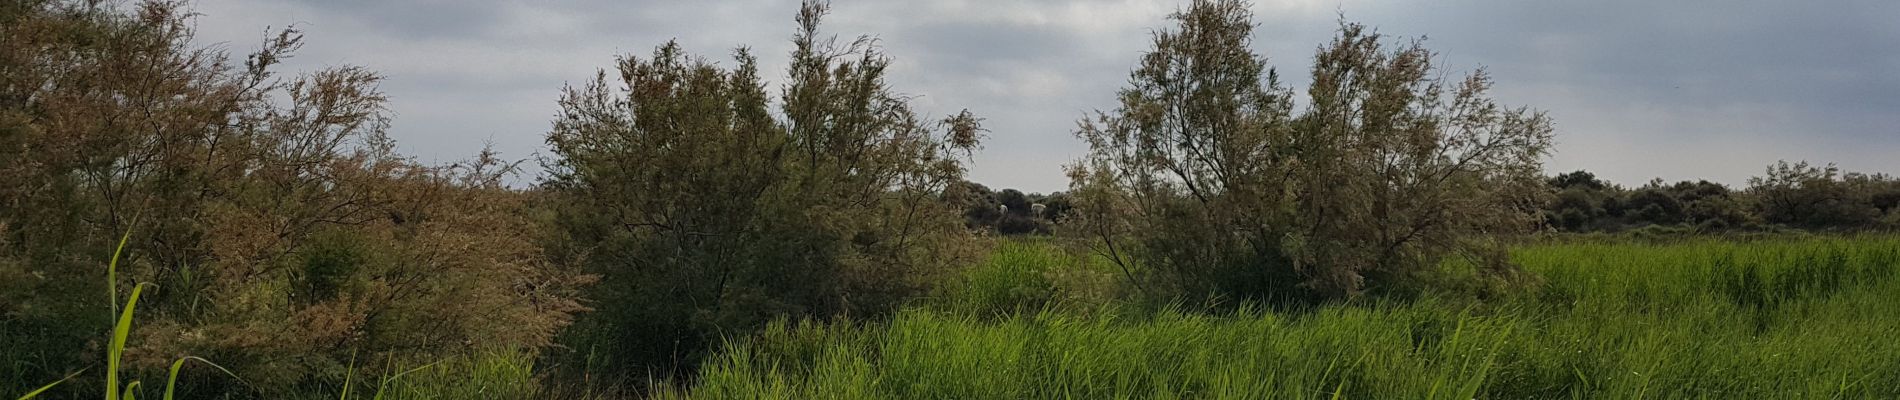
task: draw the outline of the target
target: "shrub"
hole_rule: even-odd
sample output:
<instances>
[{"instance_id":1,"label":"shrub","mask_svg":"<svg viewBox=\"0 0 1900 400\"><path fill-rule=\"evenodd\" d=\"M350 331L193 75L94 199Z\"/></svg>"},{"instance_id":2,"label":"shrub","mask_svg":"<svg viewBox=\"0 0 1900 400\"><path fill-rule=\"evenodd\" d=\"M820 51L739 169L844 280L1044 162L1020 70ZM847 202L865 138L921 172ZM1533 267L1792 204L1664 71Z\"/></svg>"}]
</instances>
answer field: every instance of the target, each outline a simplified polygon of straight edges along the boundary
<instances>
[{"instance_id":1,"label":"shrub","mask_svg":"<svg viewBox=\"0 0 1900 400\"><path fill-rule=\"evenodd\" d=\"M1756 210L1765 222L1811 229L1857 229L1875 227L1883 215L1882 202L1887 200L1883 193L1900 184L1886 175L1869 175L1842 171L1833 165L1814 166L1804 162L1790 163L1782 161L1768 167L1765 176L1750 178L1748 191L1756 198Z\"/></svg>"},{"instance_id":2,"label":"shrub","mask_svg":"<svg viewBox=\"0 0 1900 400\"><path fill-rule=\"evenodd\" d=\"M241 61L215 50L193 47L190 11L177 2L27 1L0 6L0 67L9 83L0 87L0 220L8 237L0 243L0 343L14 359L0 373L29 382L47 381L100 356L94 332L109 323L90 310L108 309L97 294L109 290L96 271L111 235L137 223L116 283L156 282L144 299L141 329L129 340L124 356L127 368L154 372L184 354L214 358L278 398L295 387L340 381L352 350L367 356L444 357L477 345L531 350L547 344L577 306L568 292L578 277L550 268L533 241L536 225L521 214L527 195L501 185L514 168L489 153L469 164L426 166L395 153L385 133L389 121L376 72L348 65L280 79L273 68L297 49L303 38L294 30L283 30ZM179 384L222 388L223 381L192 381Z\"/></svg>"},{"instance_id":3,"label":"shrub","mask_svg":"<svg viewBox=\"0 0 1900 400\"><path fill-rule=\"evenodd\" d=\"M724 335L746 333L775 318L875 317L924 289L925 277L965 258L960 252L967 234L944 190L961 179L961 162L980 140L979 120L966 111L934 123L925 122L902 96L894 95L883 80L889 62L867 37L843 44L821 38L817 28L827 5L808 1L800 11L787 84L776 114L771 109L753 57L744 48L735 51L731 70L686 54L675 42L660 46L650 58L622 57L611 77L605 70L584 87L570 88L559 102L562 110L547 140L557 158L546 162L552 175L541 184L552 200L558 230L549 243L564 262L604 276L591 295L599 308L570 339L571 348L608 357L609 363L658 375L689 367Z\"/></svg>"},{"instance_id":4,"label":"shrub","mask_svg":"<svg viewBox=\"0 0 1900 400\"><path fill-rule=\"evenodd\" d=\"M1316 54L1306 106L1296 116L1292 90L1280 85L1277 73L1250 51L1251 15L1241 1L1197 1L1174 17L1180 28L1155 34L1151 51L1143 56L1117 109L1085 121L1077 135L1090 145L1090 155L1071 170L1077 203L1105 255L1147 269L1147 285L1197 298L1289 300L1351 296L1434 264L1439 257L1480 247L1467 237L1524 231L1535 225L1544 188L1540 162L1550 144L1551 123L1542 113L1501 106L1486 97L1492 81L1482 72L1449 82L1432 66L1432 54L1415 41L1394 46L1381 35L1357 24L1343 24L1336 39Z\"/></svg>"}]
</instances>

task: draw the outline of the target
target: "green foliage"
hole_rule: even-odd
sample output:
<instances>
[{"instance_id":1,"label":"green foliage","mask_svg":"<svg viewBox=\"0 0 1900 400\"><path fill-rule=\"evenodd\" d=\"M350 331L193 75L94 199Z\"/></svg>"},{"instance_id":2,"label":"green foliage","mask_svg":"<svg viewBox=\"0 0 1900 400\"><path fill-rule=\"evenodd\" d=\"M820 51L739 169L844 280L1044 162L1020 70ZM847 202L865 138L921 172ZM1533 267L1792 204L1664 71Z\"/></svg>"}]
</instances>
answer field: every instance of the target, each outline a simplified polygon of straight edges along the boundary
<instances>
[{"instance_id":1,"label":"green foliage","mask_svg":"<svg viewBox=\"0 0 1900 400\"><path fill-rule=\"evenodd\" d=\"M1036 309L1043 306L1052 299L1054 288L1045 274L1064 266L1069 260L1061 253L1040 245L1024 244L1011 241L1000 244L986 260L963 271L961 278L940 296L958 302L956 307L975 315L1008 314L1024 310L1018 308Z\"/></svg>"},{"instance_id":2,"label":"green foliage","mask_svg":"<svg viewBox=\"0 0 1900 400\"><path fill-rule=\"evenodd\" d=\"M1635 189L1627 189L1601 181L1583 170L1552 177L1547 184L1556 195L1544 207L1546 223L1558 230L1569 232L1614 232L1654 226L1679 227L1706 233L1792 229L1831 231L1885 230L1900 227L1900 213L1900 181L1888 175L1844 172L1833 166L1813 166L1803 162L1793 163L1779 162L1769 167L1765 176L1751 178L1745 190L1731 190L1728 186L1707 181L1682 181L1669 185L1658 179Z\"/></svg>"},{"instance_id":3,"label":"green foliage","mask_svg":"<svg viewBox=\"0 0 1900 400\"><path fill-rule=\"evenodd\" d=\"M1416 41L1394 45L1383 36L1357 24L1342 24L1337 37L1316 54L1304 109L1295 111L1292 93L1250 48L1253 21L1244 1L1196 1L1174 17L1180 28L1157 33L1114 111L1083 122L1077 135L1091 146L1090 156L1071 170L1072 187L1088 227L1081 229L1101 242L1102 252L1118 262L1145 265L1153 275L1143 285L1197 302L1202 299L1292 301L1346 297L1404 279L1448 254L1485 254L1470 237L1526 231L1535 226L1537 201L1543 194L1541 160L1550 145L1551 123L1542 113L1498 105L1486 96L1492 82L1481 72L1450 81L1432 66L1433 54Z\"/></svg>"},{"instance_id":4,"label":"green foliage","mask_svg":"<svg viewBox=\"0 0 1900 400\"><path fill-rule=\"evenodd\" d=\"M966 111L933 121L885 82L891 62L868 36L841 43L818 32L825 3L804 3L783 90L769 93L749 49L736 49L729 67L694 56L670 42L646 58L628 57L563 95L549 141L548 177L532 190L506 186L517 166L487 151L467 163L429 166L395 152L379 73L350 65L283 77L274 70L303 43L296 29L281 30L244 58L197 46L186 3L29 0L0 3L0 10L0 328L0 391L38 397L166 398L513 399L629 395L596 389L624 383L655 398L1900 398L1900 321L1900 238L1767 236L1788 229L1858 231L1900 228L1900 179L1782 161L1741 190L1704 180L1621 188L1582 170L1543 179L1540 162L1550 144L1551 122L1539 112L1495 104L1486 74L1446 79L1420 41L1396 42L1353 23L1317 52L1303 100L1251 49L1252 19L1243 0L1199 0L1173 16L1179 28L1156 33L1113 110L1081 123L1091 153L1071 169L1072 191L1042 195L964 181L964 166L985 135L980 119ZM1507 251L1538 220L1565 232L1628 231L1627 235L1577 235ZM1015 238L990 245L971 232L1084 236ZM571 327L583 285L596 311ZM562 333L567 357L541 355ZM181 373L190 360L223 374ZM136 379L165 373L163 392ZM1720 241L1692 235L1748 230Z\"/></svg>"},{"instance_id":5,"label":"green foliage","mask_svg":"<svg viewBox=\"0 0 1900 400\"><path fill-rule=\"evenodd\" d=\"M1032 193L1027 194L1015 189L996 191L977 183L964 181L952 185L946 189L946 199L954 206L962 209L966 227L981 232L991 232L1002 235L1051 234L1060 223L1065 220L1073 206L1073 201L1067 193L1059 192L1050 194Z\"/></svg>"},{"instance_id":6,"label":"green foliage","mask_svg":"<svg viewBox=\"0 0 1900 400\"><path fill-rule=\"evenodd\" d=\"M297 296L299 301L316 303L334 299L355 274L368 263L367 256L371 251L361 238L332 232L327 236L319 235L304 253L298 273L292 276L293 286L298 292Z\"/></svg>"},{"instance_id":7,"label":"green foliage","mask_svg":"<svg viewBox=\"0 0 1900 400\"><path fill-rule=\"evenodd\" d=\"M85 370L81 370L68 375L56 381L49 383L23 395L18 400L26 400L31 399L54 388L80 374Z\"/></svg>"},{"instance_id":8,"label":"green foliage","mask_svg":"<svg viewBox=\"0 0 1900 400\"><path fill-rule=\"evenodd\" d=\"M660 398L1552 398L1881 398L1900 395L1899 343L1885 339L1899 332L1900 299L1887 295L1900 288L1900 238L1858 237L1723 241L1703 239L1674 244L1587 242L1536 245L1518 249L1514 257L1528 270L1545 276L1546 284L1482 300L1447 291L1418 301L1336 304L1294 314L1247 309L1217 315L1176 311L1080 313L1051 309L998 319L947 310L909 309L884 323L782 324L727 349L708 363L691 386L662 391ZM1473 265L1449 261L1443 269L1470 271Z\"/></svg>"},{"instance_id":9,"label":"green foliage","mask_svg":"<svg viewBox=\"0 0 1900 400\"><path fill-rule=\"evenodd\" d=\"M388 373L380 378L370 398L380 400L491 399L540 399L539 381L533 368L534 354L511 350L492 351L474 351L461 356L426 363L415 367L391 368ZM352 389L345 387L345 393Z\"/></svg>"},{"instance_id":10,"label":"green foliage","mask_svg":"<svg viewBox=\"0 0 1900 400\"><path fill-rule=\"evenodd\" d=\"M966 111L934 123L927 122L884 82L889 62L867 37L843 44L821 38L817 25L827 6L808 1L801 10L786 84L774 113L750 51L736 49L731 70L686 54L675 42L660 46L650 58L622 57L613 75L603 70L591 83L564 93L560 113L547 139L556 158L546 162L551 175L544 183L558 230L548 243L563 263L603 276L591 295L598 310L570 334L568 345L580 354L603 354L614 367L663 376L691 366L724 335L747 333L778 317L877 316L924 290L931 277L962 261L968 235L943 197L946 187L961 180L962 163L981 138L980 120Z\"/></svg>"},{"instance_id":11,"label":"green foliage","mask_svg":"<svg viewBox=\"0 0 1900 400\"><path fill-rule=\"evenodd\" d=\"M1789 163L1784 161L1768 167L1765 176L1750 179L1750 191L1757 199L1757 211L1766 222L1813 229L1853 229L1877 226L1893 209L1890 194L1900 190L1900 181L1885 175L1869 175L1857 173L1844 173L1833 165L1812 166L1805 162Z\"/></svg>"},{"instance_id":12,"label":"green foliage","mask_svg":"<svg viewBox=\"0 0 1900 400\"><path fill-rule=\"evenodd\" d=\"M142 290L147 285L139 284L132 288L126 304L113 328L107 354L106 381L105 390L107 400L114 400L119 397L120 365L126 342L132 324L134 311ZM125 388L128 393L132 390L131 385L136 385L136 380Z\"/></svg>"},{"instance_id":13,"label":"green foliage","mask_svg":"<svg viewBox=\"0 0 1900 400\"><path fill-rule=\"evenodd\" d=\"M1551 178L1548 185L1556 194L1545 207L1546 222L1554 229L1571 232L1614 231L1651 226L1681 226L1709 232L1756 228L1761 222L1748 208L1747 199L1724 185L1707 181L1683 181L1667 185L1657 179L1637 189L1630 190L1599 180L1586 171L1576 171Z\"/></svg>"},{"instance_id":14,"label":"green foliage","mask_svg":"<svg viewBox=\"0 0 1900 400\"><path fill-rule=\"evenodd\" d=\"M1084 309L1099 307L1120 296L1119 278L1106 263L1087 257L1079 256L1056 246L1052 240L1005 240L992 250L989 257L961 271L954 281L945 285L936 296L935 305L964 314L988 317L1000 317L1037 312L1047 308Z\"/></svg>"}]
</instances>

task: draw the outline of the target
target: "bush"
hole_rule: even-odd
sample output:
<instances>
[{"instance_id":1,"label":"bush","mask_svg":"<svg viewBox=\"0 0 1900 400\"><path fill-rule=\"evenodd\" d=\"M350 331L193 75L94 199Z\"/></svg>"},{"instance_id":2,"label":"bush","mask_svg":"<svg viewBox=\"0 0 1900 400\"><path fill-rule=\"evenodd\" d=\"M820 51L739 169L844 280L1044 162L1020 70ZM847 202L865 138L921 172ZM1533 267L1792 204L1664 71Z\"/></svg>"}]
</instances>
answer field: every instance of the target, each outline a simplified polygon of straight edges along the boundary
<instances>
[{"instance_id":1,"label":"bush","mask_svg":"<svg viewBox=\"0 0 1900 400\"><path fill-rule=\"evenodd\" d=\"M1899 185L1887 176L1844 173L1832 164L1824 167L1810 165L1806 162L1790 163L1784 161L1768 167L1766 175L1750 179L1749 191L1757 200L1757 211L1765 222L1811 229L1856 229L1873 227L1884 214L1875 199L1878 189Z\"/></svg>"},{"instance_id":2,"label":"bush","mask_svg":"<svg viewBox=\"0 0 1900 400\"><path fill-rule=\"evenodd\" d=\"M185 354L214 359L264 390L264 396L282 397L297 387L341 381L353 351L367 357L443 358L475 345L531 351L547 344L578 307L570 292L578 277L549 267L534 241L536 225L522 215L527 195L501 185L514 168L487 153L470 164L427 166L393 152L377 73L350 65L279 79L273 69L302 43L296 30L281 31L242 62L215 50L194 47L189 10L175 2L27 1L0 6L0 66L10 83L0 86L0 224L6 232L0 252L0 343L10 358L0 375L26 382L47 382L101 357L95 332L107 325L103 264L117 232L132 231L116 285L156 282L142 306L141 326L125 351L126 366L154 373ZM199 375L184 383L216 392L232 389L227 379Z\"/></svg>"},{"instance_id":3,"label":"bush","mask_svg":"<svg viewBox=\"0 0 1900 400\"><path fill-rule=\"evenodd\" d=\"M772 111L754 59L746 49L735 50L732 70L686 54L675 42L659 47L650 58L622 57L610 82L605 70L584 87L569 89L560 102L562 110L547 140L557 158L546 162L552 175L542 183L555 213L557 231L549 243L564 263L603 275L591 294L598 310L569 335L568 346L647 376L663 376L689 368L724 336L747 333L776 318L876 317L924 290L930 276L966 259L967 235L944 189L961 180L962 161L981 139L980 120L966 111L932 124L922 120L904 97L893 94L883 79L889 62L867 37L841 45L821 38L817 25L827 6L807 1L799 15L789 75L777 112Z\"/></svg>"},{"instance_id":4,"label":"bush","mask_svg":"<svg viewBox=\"0 0 1900 400\"><path fill-rule=\"evenodd\" d=\"M1485 96L1492 82L1481 72L1448 82L1432 66L1432 54L1415 41L1393 48L1383 36L1356 24L1343 24L1336 39L1317 53L1305 110L1295 114L1292 90L1281 86L1276 72L1250 51L1251 16L1243 1L1197 1L1175 16L1179 29L1157 33L1116 110L1085 121L1077 135L1091 145L1091 155L1071 170L1078 209L1103 252L1133 271L1136 265L1147 269L1145 285L1197 299L1306 300L1352 296L1434 265L1440 256L1482 248L1467 237L1526 231L1536 224L1544 189L1540 162L1550 144L1551 123L1542 113L1500 106Z\"/></svg>"}]
</instances>

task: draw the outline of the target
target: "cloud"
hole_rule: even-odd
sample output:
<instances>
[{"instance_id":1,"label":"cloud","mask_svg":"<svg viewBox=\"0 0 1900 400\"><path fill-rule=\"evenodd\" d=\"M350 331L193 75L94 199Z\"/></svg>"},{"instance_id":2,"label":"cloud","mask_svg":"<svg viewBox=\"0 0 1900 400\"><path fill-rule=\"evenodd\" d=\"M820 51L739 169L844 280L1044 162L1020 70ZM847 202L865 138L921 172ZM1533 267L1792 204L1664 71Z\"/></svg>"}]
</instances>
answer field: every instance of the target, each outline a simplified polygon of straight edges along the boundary
<instances>
[{"instance_id":1,"label":"cloud","mask_svg":"<svg viewBox=\"0 0 1900 400\"><path fill-rule=\"evenodd\" d=\"M1900 3L1878 0L1807 2L1690 0L1678 1L1531 2L1499 0L1382 2L1363 0L1256 1L1256 45L1295 87L1302 85L1313 50L1329 38L1341 14L1399 37L1425 36L1451 73L1484 66L1496 77L1499 100L1548 110L1557 120L1559 143L1552 170L1589 169L1626 184L1658 177L1671 179L1710 178L1737 184L1778 158L1835 161L1850 169L1900 171L1900 159L1889 155L1900 139L1900 54ZM621 54L643 55L670 38L712 60L725 60L734 46L751 45L768 72L783 68L796 0L682 1L423 1L199 0L200 41L242 51L255 47L266 27L297 23L308 32L308 45L290 66L304 71L337 64L363 65L387 74L391 107L399 114L392 133L410 153L441 162L466 157L490 140L510 156L526 157L539 151L559 90L566 82L586 80ZM945 115L966 107L985 117L994 134L972 170L972 177L989 185L1047 192L1067 186L1060 167L1087 150L1070 135L1076 119L1091 110L1108 108L1152 34L1185 0L1010 0L838 1L825 29L841 36L874 35L895 60L890 77L897 91L916 96L920 111Z\"/></svg>"},{"instance_id":2,"label":"cloud","mask_svg":"<svg viewBox=\"0 0 1900 400\"><path fill-rule=\"evenodd\" d=\"M1894 128L1900 120L1887 110L1900 109L1900 80L1878 55L1900 47L1900 26L1885 22L1900 16L1900 3L1859 1L1816 3L1695 1L1689 2L1618 1L1554 5L1526 2L1500 3L1461 2L1466 17L1497 22L1460 27L1444 23L1412 28L1433 32L1435 46L1486 63L1499 78L1500 98L1545 108L1558 118L1560 145L1553 167L1600 170L1613 179L1634 183L1654 176L1670 179L1712 178L1735 185L1779 158L1839 161L1851 168L1894 171L1900 164L1876 150L1900 145ZM1414 21L1454 17L1428 14Z\"/></svg>"}]
</instances>

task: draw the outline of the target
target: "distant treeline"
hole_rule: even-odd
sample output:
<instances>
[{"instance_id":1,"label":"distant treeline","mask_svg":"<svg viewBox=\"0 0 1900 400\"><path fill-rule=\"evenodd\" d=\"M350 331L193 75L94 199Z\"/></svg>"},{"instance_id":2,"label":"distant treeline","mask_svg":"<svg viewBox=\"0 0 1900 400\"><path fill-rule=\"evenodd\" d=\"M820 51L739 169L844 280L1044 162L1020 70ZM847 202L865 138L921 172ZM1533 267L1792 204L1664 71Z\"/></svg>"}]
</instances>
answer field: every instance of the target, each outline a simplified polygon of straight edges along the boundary
<instances>
[{"instance_id":1,"label":"distant treeline","mask_svg":"<svg viewBox=\"0 0 1900 400\"><path fill-rule=\"evenodd\" d=\"M1561 174L1548 180L1552 197L1543 210L1550 229L1565 232L1614 232L1653 226L1690 229L1699 232L1782 230L1845 231L1900 228L1900 181L1890 175L1845 172L1832 165L1818 166L1803 162L1780 162L1768 167L1765 175L1749 179L1746 187L1736 188L1704 180L1666 183L1658 178L1633 189L1609 183L1584 170Z\"/></svg>"},{"instance_id":2,"label":"distant treeline","mask_svg":"<svg viewBox=\"0 0 1900 400\"><path fill-rule=\"evenodd\" d=\"M1611 233L1647 229L1700 233L1794 230L1835 232L1900 229L1900 179L1885 173L1846 172L1836 166L1784 161L1769 166L1765 175L1749 179L1746 186L1735 187L1706 180L1686 180L1668 184L1659 178L1633 188L1609 182L1584 169L1560 174L1548 178L1550 197L1540 208L1547 231L1574 233ZM1015 189L994 190L977 183L965 182L966 196L958 200L970 229L1002 235L1052 234L1073 208L1073 200L1066 192L1025 193Z\"/></svg>"}]
</instances>

